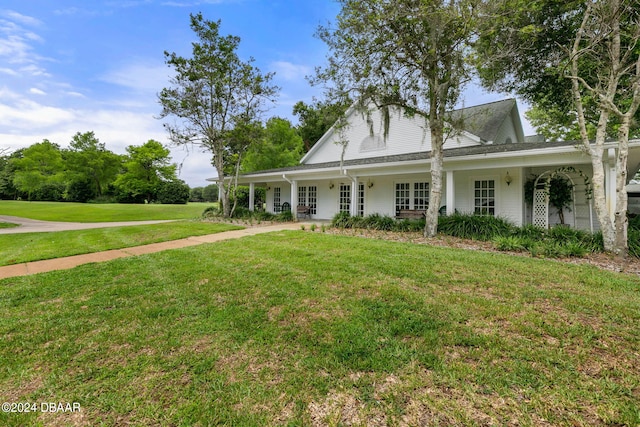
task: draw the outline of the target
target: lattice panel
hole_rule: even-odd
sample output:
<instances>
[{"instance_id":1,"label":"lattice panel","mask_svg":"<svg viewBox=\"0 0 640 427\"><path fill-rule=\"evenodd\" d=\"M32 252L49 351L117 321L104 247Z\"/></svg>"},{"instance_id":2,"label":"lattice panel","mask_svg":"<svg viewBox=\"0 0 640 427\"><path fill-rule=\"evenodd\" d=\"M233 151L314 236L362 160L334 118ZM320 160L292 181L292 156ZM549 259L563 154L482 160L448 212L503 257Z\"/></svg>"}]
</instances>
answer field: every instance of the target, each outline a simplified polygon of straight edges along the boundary
<instances>
[{"instance_id":1,"label":"lattice panel","mask_svg":"<svg viewBox=\"0 0 640 427\"><path fill-rule=\"evenodd\" d=\"M547 229L548 227L549 215L549 206L548 197L546 193L543 189L534 189L533 206L533 220L532 218L533 225Z\"/></svg>"}]
</instances>

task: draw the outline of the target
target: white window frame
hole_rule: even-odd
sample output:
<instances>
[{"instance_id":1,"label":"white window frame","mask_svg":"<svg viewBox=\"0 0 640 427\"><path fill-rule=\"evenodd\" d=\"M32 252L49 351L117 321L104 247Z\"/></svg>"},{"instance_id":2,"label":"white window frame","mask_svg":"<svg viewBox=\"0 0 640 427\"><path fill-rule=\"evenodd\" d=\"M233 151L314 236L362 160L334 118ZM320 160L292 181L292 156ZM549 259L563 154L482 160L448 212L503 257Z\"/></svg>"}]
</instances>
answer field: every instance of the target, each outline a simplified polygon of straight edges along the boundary
<instances>
[{"instance_id":1,"label":"white window frame","mask_svg":"<svg viewBox=\"0 0 640 427\"><path fill-rule=\"evenodd\" d=\"M413 184L413 192L412 197L413 205L413 209L420 210L427 210L429 205L430 197L430 183L425 181L414 181ZM417 203L420 198L422 199L423 203L421 204ZM422 193L421 197L417 194ZM420 185L423 188L419 188Z\"/></svg>"},{"instance_id":2,"label":"white window frame","mask_svg":"<svg viewBox=\"0 0 640 427\"><path fill-rule=\"evenodd\" d=\"M281 212L281 187L274 187L273 190L273 207L274 213L278 213Z\"/></svg>"},{"instance_id":3,"label":"white window frame","mask_svg":"<svg viewBox=\"0 0 640 427\"><path fill-rule=\"evenodd\" d=\"M430 187L430 182L423 180L399 180L394 183L394 197L393 201L394 205L394 211L398 212L403 209L420 210L425 210L428 208ZM420 205L416 206L416 199L418 199L417 195L419 191L425 191L426 193L422 199L426 199L426 205L422 206ZM416 189L418 185L423 185L424 189ZM404 201L409 203L399 204L399 201ZM404 186L404 188L399 188L399 186Z\"/></svg>"},{"instance_id":4,"label":"white window frame","mask_svg":"<svg viewBox=\"0 0 640 427\"><path fill-rule=\"evenodd\" d=\"M317 208L317 186L313 185L314 186L298 186L298 205L310 207L310 214L316 214Z\"/></svg>"},{"instance_id":5,"label":"white window frame","mask_svg":"<svg viewBox=\"0 0 640 427\"><path fill-rule=\"evenodd\" d=\"M491 175L493 176L480 176L472 177L470 182L471 208L471 213L479 215L483 215L498 216L499 197L499 186L500 184L499 177ZM486 181L489 185L489 181L493 181L493 188L485 187L487 188L482 188L482 183ZM476 197L476 183L480 183L480 188L477 188L480 192L478 197ZM492 198L493 206L488 205L484 206L485 203L489 203ZM493 190L493 197L490 196L491 190ZM482 190L487 190L485 195ZM482 211L486 209L486 213Z\"/></svg>"},{"instance_id":6,"label":"white window frame","mask_svg":"<svg viewBox=\"0 0 640 427\"><path fill-rule=\"evenodd\" d=\"M411 182L407 181L399 181L394 183L394 203L395 211L397 212L403 209L411 209L411 192L412 187Z\"/></svg>"},{"instance_id":7,"label":"white window frame","mask_svg":"<svg viewBox=\"0 0 640 427\"><path fill-rule=\"evenodd\" d=\"M356 204L357 202L357 216L362 217L364 217L365 213L365 183L359 181L358 186L358 190Z\"/></svg>"},{"instance_id":8,"label":"white window frame","mask_svg":"<svg viewBox=\"0 0 640 427\"><path fill-rule=\"evenodd\" d=\"M338 195L339 193L338 202L338 212L344 212L351 213L351 183L340 183L338 188L339 190Z\"/></svg>"}]
</instances>

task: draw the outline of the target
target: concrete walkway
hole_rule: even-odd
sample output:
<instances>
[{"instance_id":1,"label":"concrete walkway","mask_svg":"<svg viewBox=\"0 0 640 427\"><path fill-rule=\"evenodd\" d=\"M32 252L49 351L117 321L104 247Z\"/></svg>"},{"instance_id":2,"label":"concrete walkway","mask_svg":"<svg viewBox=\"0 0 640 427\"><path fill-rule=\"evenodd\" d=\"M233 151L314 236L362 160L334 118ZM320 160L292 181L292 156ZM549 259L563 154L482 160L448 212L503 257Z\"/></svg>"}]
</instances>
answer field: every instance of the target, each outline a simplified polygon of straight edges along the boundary
<instances>
[{"instance_id":1,"label":"concrete walkway","mask_svg":"<svg viewBox=\"0 0 640 427\"><path fill-rule=\"evenodd\" d=\"M0 222L4 222L17 224L19 227L0 229L0 234L11 234L37 232L50 232L76 230L100 228L139 225L155 224L176 221L174 220L162 220L140 221L110 222L85 223L69 222L62 222L44 221L5 215L0 215Z\"/></svg>"},{"instance_id":2,"label":"concrete walkway","mask_svg":"<svg viewBox=\"0 0 640 427\"><path fill-rule=\"evenodd\" d=\"M190 237L182 239L139 246L60 258L30 262L0 267L0 279L22 276L57 270L70 269L83 264L107 261L119 258L133 256L186 247L255 235L264 233L288 230L299 230L303 224L308 227L307 223L285 223L267 226L248 228L207 235Z\"/></svg>"}]
</instances>

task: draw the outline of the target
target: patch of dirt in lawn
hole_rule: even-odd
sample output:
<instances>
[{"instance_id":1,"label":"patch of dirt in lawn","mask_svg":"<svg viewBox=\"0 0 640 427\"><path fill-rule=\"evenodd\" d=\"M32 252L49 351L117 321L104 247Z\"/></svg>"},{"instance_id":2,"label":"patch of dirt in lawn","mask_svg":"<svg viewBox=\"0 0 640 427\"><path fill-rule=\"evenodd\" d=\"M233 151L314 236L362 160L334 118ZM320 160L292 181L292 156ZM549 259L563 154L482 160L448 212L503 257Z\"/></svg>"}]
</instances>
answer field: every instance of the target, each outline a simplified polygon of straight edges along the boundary
<instances>
[{"instance_id":1,"label":"patch of dirt in lawn","mask_svg":"<svg viewBox=\"0 0 640 427\"><path fill-rule=\"evenodd\" d=\"M396 232L360 229L350 229L328 228L326 233L356 237L369 238L401 242L406 242L418 244L424 244L432 246L446 247L469 250L479 250L487 252L498 252L518 256L530 257L530 254L521 252L510 252L498 251L491 242L480 241L458 238L450 236L438 236L431 238L425 238L421 232ZM593 253L581 258L550 259L550 260L564 263L592 265L601 269L635 275L640 277L640 259L629 257L623 261L608 254L602 253Z\"/></svg>"}]
</instances>

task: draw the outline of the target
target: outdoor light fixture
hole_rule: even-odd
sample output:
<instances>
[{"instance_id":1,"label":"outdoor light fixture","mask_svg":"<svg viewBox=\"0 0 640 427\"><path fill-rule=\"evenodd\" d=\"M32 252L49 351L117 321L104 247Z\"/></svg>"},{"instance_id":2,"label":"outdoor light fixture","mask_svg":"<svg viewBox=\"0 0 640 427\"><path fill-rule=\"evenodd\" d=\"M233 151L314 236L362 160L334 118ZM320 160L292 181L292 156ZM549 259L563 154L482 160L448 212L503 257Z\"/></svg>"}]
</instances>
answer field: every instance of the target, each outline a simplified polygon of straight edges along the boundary
<instances>
[{"instance_id":1,"label":"outdoor light fixture","mask_svg":"<svg viewBox=\"0 0 640 427\"><path fill-rule=\"evenodd\" d=\"M369 189L373 187L374 185L374 183L370 180L368 180L367 185L367 186Z\"/></svg>"},{"instance_id":2,"label":"outdoor light fixture","mask_svg":"<svg viewBox=\"0 0 640 427\"><path fill-rule=\"evenodd\" d=\"M333 189L334 187L334 185L331 181L329 184L329 189Z\"/></svg>"},{"instance_id":3,"label":"outdoor light fixture","mask_svg":"<svg viewBox=\"0 0 640 427\"><path fill-rule=\"evenodd\" d=\"M512 177L510 176L508 170L505 177L505 181L508 186L510 185L512 181Z\"/></svg>"}]
</instances>

